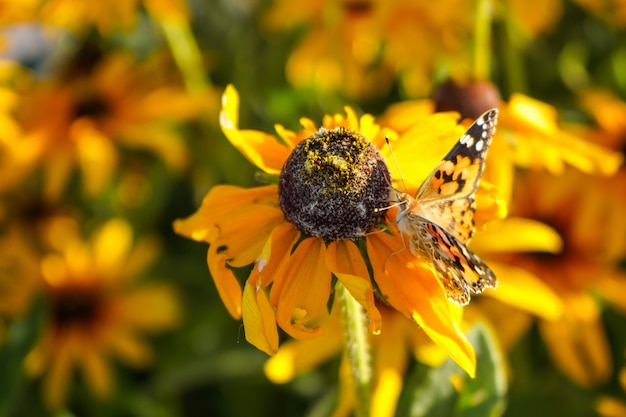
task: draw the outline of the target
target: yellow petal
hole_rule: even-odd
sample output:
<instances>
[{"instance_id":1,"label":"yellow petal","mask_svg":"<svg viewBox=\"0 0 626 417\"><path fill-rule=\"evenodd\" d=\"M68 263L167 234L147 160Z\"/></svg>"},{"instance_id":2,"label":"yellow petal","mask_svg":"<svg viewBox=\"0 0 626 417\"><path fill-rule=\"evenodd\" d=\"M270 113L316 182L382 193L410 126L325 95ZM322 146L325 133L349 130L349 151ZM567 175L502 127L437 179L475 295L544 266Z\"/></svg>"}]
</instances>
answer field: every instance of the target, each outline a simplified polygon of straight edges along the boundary
<instances>
[{"instance_id":1,"label":"yellow petal","mask_svg":"<svg viewBox=\"0 0 626 417\"><path fill-rule=\"evenodd\" d=\"M404 334L405 325L412 323L407 322L405 317L396 312L387 309L384 318L384 334L373 338L376 347L375 366L376 382L372 395L371 416L388 417L393 417L395 414L397 401L401 392L402 387L409 356L407 341ZM416 327L414 331L419 331Z\"/></svg>"},{"instance_id":2,"label":"yellow petal","mask_svg":"<svg viewBox=\"0 0 626 417\"><path fill-rule=\"evenodd\" d=\"M276 307L277 321L281 328L294 338L308 338L319 336L321 329L317 327L315 322L324 311L330 295L331 285L331 276L326 264L325 247L324 242L315 238L308 238L301 242L293 253L287 266L275 276L274 281L270 294L270 303Z\"/></svg>"},{"instance_id":3,"label":"yellow petal","mask_svg":"<svg viewBox=\"0 0 626 417\"><path fill-rule=\"evenodd\" d=\"M240 130L238 124L239 98L238 92L232 85L228 85L222 97L222 109L220 113L220 125L224 134L233 145L252 163L256 166L269 174L279 174L284 163L289 155L290 151L288 147L280 143L271 135L262 132L250 130Z\"/></svg>"},{"instance_id":4,"label":"yellow petal","mask_svg":"<svg viewBox=\"0 0 626 417\"><path fill-rule=\"evenodd\" d=\"M161 331L172 327L179 323L181 318L181 313L175 290L172 286L165 284L153 284L149 285L144 285L138 288L118 296L113 302L114 312L119 315L119 320L126 325L138 329L146 331Z\"/></svg>"},{"instance_id":5,"label":"yellow petal","mask_svg":"<svg viewBox=\"0 0 626 417\"><path fill-rule=\"evenodd\" d=\"M262 351L270 355L277 353L279 340L275 314L273 309L269 302L266 292L258 288L254 279L249 279L244 287L242 308L243 320L245 335L247 341Z\"/></svg>"},{"instance_id":6,"label":"yellow petal","mask_svg":"<svg viewBox=\"0 0 626 417\"><path fill-rule=\"evenodd\" d=\"M380 332L381 322L381 316L374 302L374 290L369 277L367 267L357 246L351 241L330 242L326 252L326 257L329 269L342 283L354 298L365 309L366 315L369 321L368 328L369 331L376 334Z\"/></svg>"},{"instance_id":7,"label":"yellow petal","mask_svg":"<svg viewBox=\"0 0 626 417\"><path fill-rule=\"evenodd\" d=\"M127 327L123 328L117 326L108 332L106 342L109 349L126 363L135 366L145 366L152 361L152 352L150 348L146 343L142 341L136 333Z\"/></svg>"},{"instance_id":8,"label":"yellow petal","mask_svg":"<svg viewBox=\"0 0 626 417\"><path fill-rule=\"evenodd\" d=\"M456 320L456 315L452 310L442 288L430 269L419 263L407 249L398 253L392 254L403 246L400 240L384 233L378 233L367 239L368 253L373 268L375 281L383 295L391 305L406 316L416 321L434 342L441 346L457 364L473 377L475 372L476 360L473 348L461 331Z\"/></svg>"},{"instance_id":9,"label":"yellow petal","mask_svg":"<svg viewBox=\"0 0 626 417\"><path fill-rule=\"evenodd\" d=\"M73 358L75 354L74 347L71 340L64 339L60 339L56 348L51 354L55 358L49 362L50 368L44 379L44 398L47 406L53 409L58 409L63 405L67 392L67 388L73 365Z\"/></svg>"},{"instance_id":10,"label":"yellow petal","mask_svg":"<svg viewBox=\"0 0 626 417\"><path fill-rule=\"evenodd\" d=\"M85 119L79 119L72 123L69 134L77 147L77 160L82 172L82 184L85 191L88 195L97 195L109 181L116 165L117 161L117 152L109 137L100 132L93 123Z\"/></svg>"},{"instance_id":11,"label":"yellow petal","mask_svg":"<svg viewBox=\"0 0 626 417\"><path fill-rule=\"evenodd\" d=\"M174 222L173 226L176 233L195 240L211 243L219 236L220 229L218 225L223 221L227 221L232 218L234 214L239 212L242 217L248 216L249 221L255 221L254 214L258 205L276 207L278 203L278 190L276 185L247 189L235 186L216 186L205 196L198 211L185 219L178 219Z\"/></svg>"},{"instance_id":12,"label":"yellow petal","mask_svg":"<svg viewBox=\"0 0 626 417\"><path fill-rule=\"evenodd\" d=\"M605 382L611 373L611 355L608 341L600 317L599 311L594 301L582 294L569 308L581 308L588 311L588 317L569 318L555 322L541 321L539 328L543 338L546 342L552 359L559 369L577 383L585 387L590 387L599 383Z\"/></svg>"},{"instance_id":13,"label":"yellow petal","mask_svg":"<svg viewBox=\"0 0 626 417\"><path fill-rule=\"evenodd\" d=\"M401 135L398 139L392 143L393 151L401 172L392 172L393 178L403 178L408 190L416 189L448 152L464 132L463 127L457 123L458 114L452 113L436 113L417 121L413 127ZM391 156L387 148L383 146L381 153L387 161L392 161ZM416 164L415 156L419 154L419 162Z\"/></svg>"},{"instance_id":14,"label":"yellow petal","mask_svg":"<svg viewBox=\"0 0 626 417\"><path fill-rule=\"evenodd\" d=\"M482 231L474 236L471 242L471 248L479 254L520 252L543 252L557 254L562 250L563 242L558 232L548 225L533 219L512 216L500 221L489 222Z\"/></svg>"},{"instance_id":15,"label":"yellow petal","mask_svg":"<svg viewBox=\"0 0 626 417\"><path fill-rule=\"evenodd\" d=\"M307 340L291 340L281 345L277 353L265 363L264 370L267 377L273 382L279 384L285 383L290 381L297 376L314 369L341 350L343 339L343 334L341 330L340 321L336 315L330 318L329 322L324 322L324 332L320 337Z\"/></svg>"},{"instance_id":16,"label":"yellow petal","mask_svg":"<svg viewBox=\"0 0 626 417\"><path fill-rule=\"evenodd\" d=\"M557 294L542 280L526 270L509 265L496 262L489 262L490 267L498 278L498 287L496 291L490 291L485 294L504 303L518 308L548 320L555 320L562 316L564 308L561 297Z\"/></svg>"},{"instance_id":17,"label":"yellow petal","mask_svg":"<svg viewBox=\"0 0 626 417\"><path fill-rule=\"evenodd\" d=\"M80 358L83 372L85 376L85 379L94 393L101 398L105 398L109 396L112 390L112 377L110 368L102 352L100 352L94 349L84 349Z\"/></svg>"},{"instance_id":18,"label":"yellow petal","mask_svg":"<svg viewBox=\"0 0 626 417\"><path fill-rule=\"evenodd\" d=\"M103 271L106 275L113 276L118 275L120 270L128 255L131 249L133 238L133 233L129 224L120 219L112 219L107 222L95 236L93 249L95 263L94 268L99 271Z\"/></svg>"},{"instance_id":19,"label":"yellow petal","mask_svg":"<svg viewBox=\"0 0 626 417\"><path fill-rule=\"evenodd\" d=\"M220 246L214 244L209 247L207 258L210 272L219 294L222 301L232 317L237 319L241 318L242 289L237 278L233 273L231 269L226 266L228 256L224 252L220 252Z\"/></svg>"}]
</instances>

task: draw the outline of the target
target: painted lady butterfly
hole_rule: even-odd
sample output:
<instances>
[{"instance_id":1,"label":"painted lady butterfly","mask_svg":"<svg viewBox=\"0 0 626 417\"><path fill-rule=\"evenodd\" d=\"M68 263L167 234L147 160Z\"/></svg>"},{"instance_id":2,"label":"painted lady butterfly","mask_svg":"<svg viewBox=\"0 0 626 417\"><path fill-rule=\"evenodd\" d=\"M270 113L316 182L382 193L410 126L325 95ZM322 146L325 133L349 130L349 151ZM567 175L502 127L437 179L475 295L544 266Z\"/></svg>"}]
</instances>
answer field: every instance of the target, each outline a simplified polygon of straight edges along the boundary
<instances>
[{"instance_id":1,"label":"painted lady butterfly","mask_svg":"<svg viewBox=\"0 0 626 417\"><path fill-rule=\"evenodd\" d=\"M430 261L446 292L448 299L460 305L466 305L470 300L470 290L477 294L488 288L496 288L497 284L496 277L486 264L466 246L474 231L474 217L475 207L474 194L479 184L483 170L485 157L495 131L498 113L497 109L492 109L480 116L466 132L420 186L414 199L408 194L395 190L399 208L396 217L399 230L403 236L408 237L410 250L416 257Z\"/></svg>"}]
</instances>

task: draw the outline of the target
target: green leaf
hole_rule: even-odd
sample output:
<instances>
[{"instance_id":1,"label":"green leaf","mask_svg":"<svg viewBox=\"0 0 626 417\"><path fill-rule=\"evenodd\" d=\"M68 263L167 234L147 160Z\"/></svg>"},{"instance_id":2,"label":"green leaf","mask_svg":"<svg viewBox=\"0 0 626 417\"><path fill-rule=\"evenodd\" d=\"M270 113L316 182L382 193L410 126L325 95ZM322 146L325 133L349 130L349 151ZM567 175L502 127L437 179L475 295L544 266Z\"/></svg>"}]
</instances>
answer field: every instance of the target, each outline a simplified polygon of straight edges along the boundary
<instances>
[{"instance_id":1,"label":"green leaf","mask_svg":"<svg viewBox=\"0 0 626 417\"><path fill-rule=\"evenodd\" d=\"M494 341L493 335L485 325L480 323L473 326L468 333L468 338L474 347L477 355L477 363L476 378L472 379L464 372L450 358L438 368L418 368L415 375L411 377L407 388L410 390L410 405L408 414L412 417L433 416L481 417L488 416L494 417L502 415L505 408L505 398L507 387L505 372L501 354Z\"/></svg>"},{"instance_id":2,"label":"green leaf","mask_svg":"<svg viewBox=\"0 0 626 417\"><path fill-rule=\"evenodd\" d=\"M31 309L26 316L10 324L7 333L7 337L4 344L0 346L0 381L11 381L11 383L3 384L3 389L0 389L0 417L9 416L20 400L20 393L24 386L23 363L25 357L33 346L40 332L45 309L44 304L41 300L36 300L32 305Z\"/></svg>"}]
</instances>

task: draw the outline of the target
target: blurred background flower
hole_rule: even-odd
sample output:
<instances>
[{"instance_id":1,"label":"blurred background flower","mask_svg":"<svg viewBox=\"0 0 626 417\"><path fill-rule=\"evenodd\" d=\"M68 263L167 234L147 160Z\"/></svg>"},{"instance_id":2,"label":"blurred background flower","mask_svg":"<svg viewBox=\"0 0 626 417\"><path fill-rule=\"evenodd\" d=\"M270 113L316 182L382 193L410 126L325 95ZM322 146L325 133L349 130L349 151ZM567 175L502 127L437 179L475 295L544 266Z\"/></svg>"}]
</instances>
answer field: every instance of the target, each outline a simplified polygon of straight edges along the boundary
<instances>
[{"instance_id":1,"label":"blurred background flower","mask_svg":"<svg viewBox=\"0 0 626 417\"><path fill-rule=\"evenodd\" d=\"M132 1L0 0L0 382L0 416L180 416L355 415L399 416L456 415L620 416L626 408L625 356L626 174L623 162L626 139L626 19L621 0L442 0L330 0L291 2L280 0L136 0ZM256 266L270 259L263 242L286 221L277 205L276 181L291 148L321 127L352 126L379 148L398 189L413 191L471 121L492 106L500 109L500 118L478 193L475 237L469 244L497 273L500 288L475 297L467 308L439 304L425 273L414 286L397 267L393 276L409 296L431 303L432 309L398 312L377 283L383 258L367 257L396 238L384 232L368 236L359 243L303 244L332 254L344 249L359 259L360 280L351 289L366 310L360 375L355 374L341 293L330 290L349 273L346 266L298 281L324 283L300 297L315 296L315 322L297 322L292 303L280 304L281 285L258 279ZM226 225L264 232L224 250L209 220L222 216ZM221 212L201 204L207 192L212 203L215 190L271 190L270 195L233 194ZM427 322L414 323L414 311L432 311L455 325L451 334ZM175 233L171 222L193 214L195 223L180 234L211 242L208 261L206 248ZM317 339L291 339L294 325L323 327ZM445 359L455 344L473 352L476 362ZM308 259L304 255L285 246L285 259ZM260 226L265 211L276 219L267 230ZM254 201L243 222L235 214ZM236 85L243 99L234 101L229 84ZM390 259L411 259L406 250ZM457 363L477 374L473 380ZM240 341L251 338L261 350Z\"/></svg>"}]
</instances>

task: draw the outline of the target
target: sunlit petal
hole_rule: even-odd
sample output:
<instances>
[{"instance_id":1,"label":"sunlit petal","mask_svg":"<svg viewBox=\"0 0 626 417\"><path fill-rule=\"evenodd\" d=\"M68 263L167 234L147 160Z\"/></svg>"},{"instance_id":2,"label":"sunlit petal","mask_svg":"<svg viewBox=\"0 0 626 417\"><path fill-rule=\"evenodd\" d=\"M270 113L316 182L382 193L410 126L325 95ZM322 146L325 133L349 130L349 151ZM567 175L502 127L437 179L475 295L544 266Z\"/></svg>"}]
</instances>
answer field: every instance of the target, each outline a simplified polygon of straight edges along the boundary
<instances>
[{"instance_id":1,"label":"sunlit petal","mask_svg":"<svg viewBox=\"0 0 626 417\"><path fill-rule=\"evenodd\" d=\"M554 292L554 290L542 280L533 274L521 268L497 262L489 262L490 267L498 277L500 277L497 290L488 292L487 295L505 303L549 320L555 320L562 316L564 309L563 303L560 296Z\"/></svg>"},{"instance_id":2,"label":"sunlit petal","mask_svg":"<svg viewBox=\"0 0 626 417\"><path fill-rule=\"evenodd\" d=\"M278 349L278 344L279 340L275 314L273 309L269 302L266 292L258 288L256 283L253 279L249 279L246 283L243 294L242 309L243 321L246 340L260 350L270 355L274 355Z\"/></svg>"},{"instance_id":3,"label":"sunlit petal","mask_svg":"<svg viewBox=\"0 0 626 417\"><path fill-rule=\"evenodd\" d=\"M371 333L380 333L381 319L380 313L376 307L374 301L374 290L371 283L366 265L360 252L355 244L350 241L330 242L327 249L326 256L329 269L342 283L350 293L364 308L369 321L368 328Z\"/></svg>"},{"instance_id":4,"label":"sunlit petal","mask_svg":"<svg viewBox=\"0 0 626 417\"><path fill-rule=\"evenodd\" d=\"M384 233L380 233L371 236L367 241L368 245L368 252L374 273L375 280L381 292L391 305L406 316L416 321L424 330L432 340L446 350L452 359L470 375L474 375L476 363L474 350L456 323L454 314L441 286L431 270L421 264L406 250L393 254L402 247L400 241Z\"/></svg>"},{"instance_id":5,"label":"sunlit petal","mask_svg":"<svg viewBox=\"0 0 626 417\"><path fill-rule=\"evenodd\" d=\"M275 278L270 294L270 303L276 306L276 317L280 327L293 337L298 338L309 338L320 335L321 329L314 323L325 309L330 294L331 276L326 263L325 246L323 241L313 238L309 238L302 241L291 256L289 264Z\"/></svg>"},{"instance_id":6,"label":"sunlit petal","mask_svg":"<svg viewBox=\"0 0 626 417\"><path fill-rule=\"evenodd\" d=\"M275 137L259 131L249 130L240 130L238 125L239 97L238 93L232 85L228 85L222 97L222 110L220 113L220 125L224 134L233 145L252 163L259 168L270 174L278 174L287 158L290 151L288 147L278 142Z\"/></svg>"}]
</instances>

